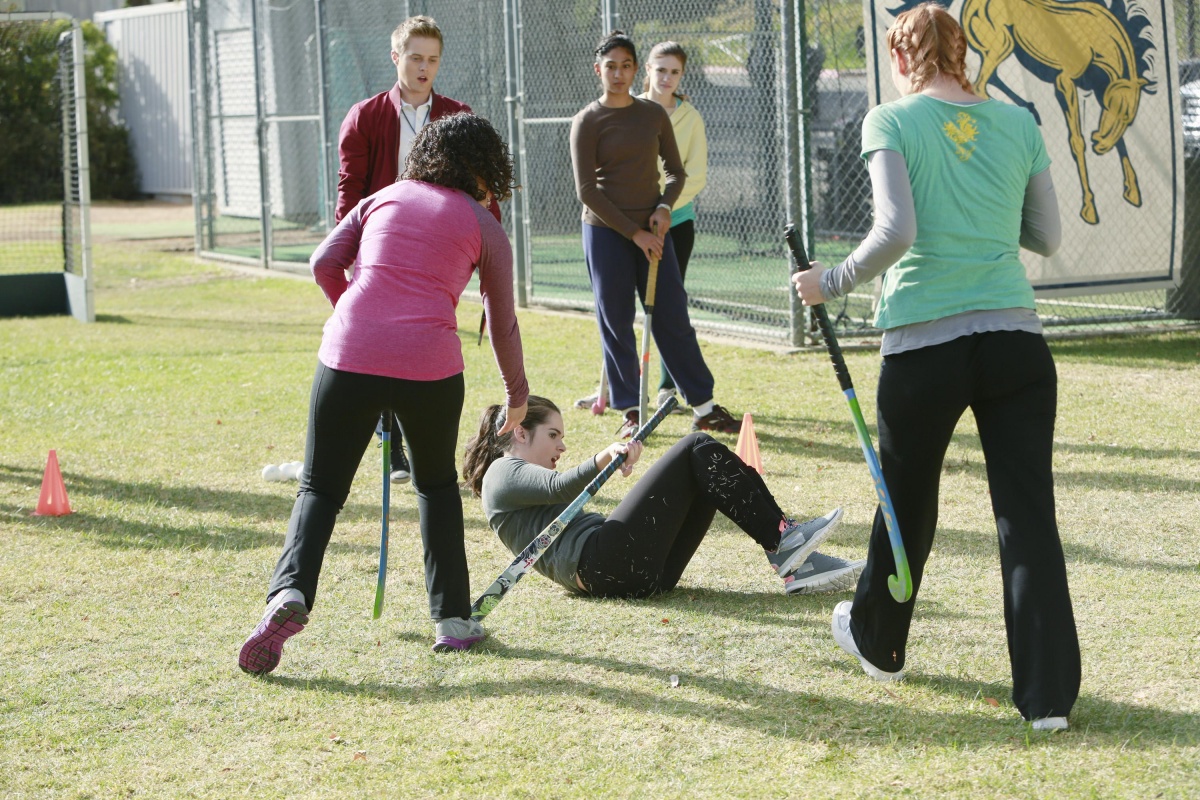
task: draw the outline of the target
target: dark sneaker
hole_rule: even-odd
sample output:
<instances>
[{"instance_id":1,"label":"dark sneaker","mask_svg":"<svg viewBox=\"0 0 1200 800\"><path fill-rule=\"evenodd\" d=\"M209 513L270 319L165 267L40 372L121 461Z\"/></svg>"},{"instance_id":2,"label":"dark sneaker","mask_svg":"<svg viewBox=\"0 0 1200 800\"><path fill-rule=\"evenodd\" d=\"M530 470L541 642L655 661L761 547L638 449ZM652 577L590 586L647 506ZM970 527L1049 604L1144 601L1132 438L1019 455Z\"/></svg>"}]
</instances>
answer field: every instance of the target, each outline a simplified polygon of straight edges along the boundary
<instances>
[{"instance_id":1,"label":"dark sneaker","mask_svg":"<svg viewBox=\"0 0 1200 800\"><path fill-rule=\"evenodd\" d=\"M714 404L712 411L704 417L693 414L692 431L713 431L723 433L741 433L741 421L734 418L724 407Z\"/></svg>"},{"instance_id":2,"label":"dark sneaker","mask_svg":"<svg viewBox=\"0 0 1200 800\"><path fill-rule=\"evenodd\" d=\"M238 660L239 666L243 671L253 674L263 674L272 671L280 662L282 648L287 639L303 630L308 621L308 612L302 592L295 589L284 589L277 593L270 601L258 625L242 646Z\"/></svg>"},{"instance_id":3,"label":"dark sneaker","mask_svg":"<svg viewBox=\"0 0 1200 800\"><path fill-rule=\"evenodd\" d=\"M814 594L849 590L855 588L859 576L865 566L866 560L850 561L814 551L804 562L783 577L786 594Z\"/></svg>"},{"instance_id":4,"label":"dark sneaker","mask_svg":"<svg viewBox=\"0 0 1200 800\"><path fill-rule=\"evenodd\" d=\"M850 628L850 614L852 606L852 601L844 601L837 604L833 612L831 627L834 639L845 652L856 657L867 674L876 680L882 682L899 681L904 675L903 671L891 672L884 671L873 665L863 657L857 646Z\"/></svg>"},{"instance_id":5,"label":"dark sneaker","mask_svg":"<svg viewBox=\"0 0 1200 800\"><path fill-rule=\"evenodd\" d=\"M767 553L768 560L781 578L793 570L793 566L806 560L820 542L835 530L842 516L842 508L836 508L824 516L802 523L792 523L782 532L780 543L776 551Z\"/></svg>"},{"instance_id":6,"label":"dark sneaker","mask_svg":"<svg viewBox=\"0 0 1200 800\"><path fill-rule=\"evenodd\" d=\"M402 440L398 435L392 440L391 467L390 479L392 483L408 483L411 479L411 469Z\"/></svg>"},{"instance_id":7,"label":"dark sneaker","mask_svg":"<svg viewBox=\"0 0 1200 800\"><path fill-rule=\"evenodd\" d=\"M451 618L437 621L436 626L436 639L432 648L434 652L465 651L484 639L487 635L481 624L473 619Z\"/></svg>"},{"instance_id":8,"label":"dark sneaker","mask_svg":"<svg viewBox=\"0 0 1200 800\"><path fill-rule=\"evenodd\" d=\"M636 433L640 426L639 420L640 416L638 408L632 408L625 412L623 422L616 434L619 439L629 439Z\"/></svg>"},{"instance_id":9,"label":"dark sneaker","mask_svg":"<svg viewBox=\"0 0 1200 800\"><path fill-rule=\"evenodd\" d=\"M669 399L674 398L678 399L675 389L660 389L657 395L655 407L660 409ZM680 403L672 410L671 414L683 414L687 412L684 406Z\"/></svg>"}]
</instances>

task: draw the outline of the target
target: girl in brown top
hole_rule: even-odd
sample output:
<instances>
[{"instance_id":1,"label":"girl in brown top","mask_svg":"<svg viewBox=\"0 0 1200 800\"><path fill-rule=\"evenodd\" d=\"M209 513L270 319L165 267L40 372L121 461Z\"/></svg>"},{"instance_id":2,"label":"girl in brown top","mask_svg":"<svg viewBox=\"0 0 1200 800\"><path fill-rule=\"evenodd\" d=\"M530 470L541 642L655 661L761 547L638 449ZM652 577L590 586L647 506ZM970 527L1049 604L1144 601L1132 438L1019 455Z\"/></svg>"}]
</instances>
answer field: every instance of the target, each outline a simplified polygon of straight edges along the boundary
<instances>
[{"instance_id":1,"label":"girl in brown top","mask_svg":"<svg viewBox=\"0 0 1200 800\"><path fill-rule=\"evenodd\" d=\"M670 235L671 207L681 192L686 177L669 117L661 105L629 94L638 66L634 44L622 31L613 31L596 48L594 69L602 84L603 94L573 117L570 140L576 190L583 207L583 245L594 296L613 408L625 411L625 420L619 435L629 437L638 423L639 357L634 330L634 291L644 302L650 258L660 258L652 331L664 362L694 413L692 429L737 433L741 422L713 401L713 378L702 357L688 313L687 300ZM658 162L663 159L667 187L660 193Z\"/></svg>"}]
</instances>

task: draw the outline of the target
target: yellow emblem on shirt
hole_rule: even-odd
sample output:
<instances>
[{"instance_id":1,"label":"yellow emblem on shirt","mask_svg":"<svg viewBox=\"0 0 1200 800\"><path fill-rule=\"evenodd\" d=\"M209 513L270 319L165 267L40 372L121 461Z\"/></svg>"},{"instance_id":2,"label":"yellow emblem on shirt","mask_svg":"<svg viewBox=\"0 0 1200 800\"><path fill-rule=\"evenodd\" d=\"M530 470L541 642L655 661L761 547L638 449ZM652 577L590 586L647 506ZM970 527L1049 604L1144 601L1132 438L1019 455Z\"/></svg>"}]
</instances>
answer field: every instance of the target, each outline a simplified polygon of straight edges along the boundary
<instances>
[{"instance_id":1,"label":"yellow emblem on shirt","mask_svg":"<svg viewBox=\"0 0 1200 800\"><path fill-rule=\"evenodd\" d=\"M974 120L967 112L959 112L957 116L957 122L946 122L943 127L945 133L950 140L955 143L956 153L960 161L967 161L972 155L975 148L973 143L978 134L978 129Z\"/></svg>"}]
</instances>

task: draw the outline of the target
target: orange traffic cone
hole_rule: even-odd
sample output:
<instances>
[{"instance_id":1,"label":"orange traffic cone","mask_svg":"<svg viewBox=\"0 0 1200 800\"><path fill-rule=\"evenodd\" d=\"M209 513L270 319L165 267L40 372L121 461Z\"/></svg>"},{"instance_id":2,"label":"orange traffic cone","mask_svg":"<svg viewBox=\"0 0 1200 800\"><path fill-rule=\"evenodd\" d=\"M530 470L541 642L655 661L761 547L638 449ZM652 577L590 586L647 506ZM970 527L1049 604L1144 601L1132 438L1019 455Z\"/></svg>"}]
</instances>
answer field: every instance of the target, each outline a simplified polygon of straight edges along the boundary
<instances>
[{"instance_id":1,"label":"orange traffic cone","mask_svg":"<svg viewBox=\"0 0 1200 800\"><path fill-rule=\"evenodd\" d=\"M72 513L57 458L56 451L52 449L49 453L37 508L35 515L60 516Z\"/></svg>"},{"instance_id":2,"label":"orange traffic cone","mask_svg":"<svg viewBox=\"0 0 1200 800\"><path fill-rule=\"evenodd\" d=\"M756 470L760 475L764 473L760 451L757 438L754 429L751 413L746 413L743 418L741 430L736 444L735 453L748 466Z\"/></svg>"}]
</instances>

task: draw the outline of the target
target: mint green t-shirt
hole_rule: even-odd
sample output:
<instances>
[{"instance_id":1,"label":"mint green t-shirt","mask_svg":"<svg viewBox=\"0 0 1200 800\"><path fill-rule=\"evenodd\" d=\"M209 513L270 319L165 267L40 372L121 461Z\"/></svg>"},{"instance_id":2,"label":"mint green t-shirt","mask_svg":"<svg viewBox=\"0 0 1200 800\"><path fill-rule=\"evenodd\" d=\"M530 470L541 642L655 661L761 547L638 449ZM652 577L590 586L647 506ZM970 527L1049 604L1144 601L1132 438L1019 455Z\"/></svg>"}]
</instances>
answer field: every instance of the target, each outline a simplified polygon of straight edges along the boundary
<instances>
[{"instance_id":1,"label":"mint green t-shirt","mask_svg":"<svg viewBox=\"0 0 1200 800\"><path fill-rule=\"evenodd\" d=\"M903 154L910 178L917 223L916 239L907 253L883 275L883 289L874 324L882 329L933 320L968 311L1010 308L1034 308L1033 291L1018 255L1024 194L1030 177L1048 168L1050 161L1039 129L1028 110L989 99L973 105L953 104L917 93L871 109L863 123L862 156L883 148Z\"/></svg>"}]
</instances>

